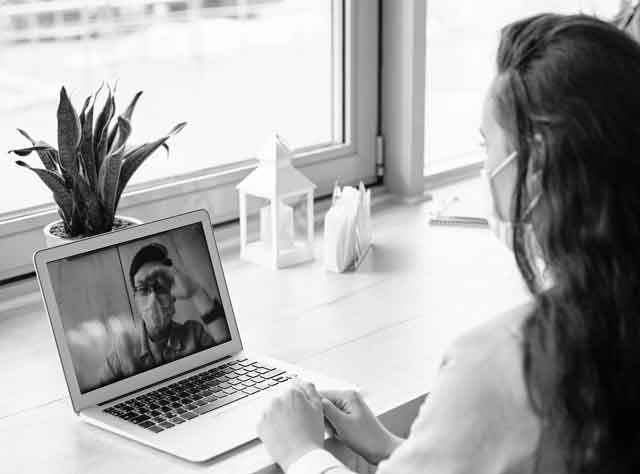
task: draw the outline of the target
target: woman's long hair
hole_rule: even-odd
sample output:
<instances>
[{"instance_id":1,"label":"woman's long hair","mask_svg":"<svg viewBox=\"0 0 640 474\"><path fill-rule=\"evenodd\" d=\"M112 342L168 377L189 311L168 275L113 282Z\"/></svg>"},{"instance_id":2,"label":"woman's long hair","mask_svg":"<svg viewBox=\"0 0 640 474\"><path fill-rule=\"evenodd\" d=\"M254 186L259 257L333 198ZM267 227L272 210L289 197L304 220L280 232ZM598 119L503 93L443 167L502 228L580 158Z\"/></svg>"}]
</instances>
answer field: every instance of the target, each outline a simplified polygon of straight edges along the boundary
<instances>
[{"instance_id":1,"label":"woman's long hair","mask_svg":"<svg viewBox=\"0 0 640 474\"><path fill-rule=\"evenodd\" d=\"M544 422L559 431L568 473L640 473L640 45L612 25L589 16L541 14L518 21L503 28L497 59L498 76L494 88L495 113L518 153L518 178L513 198L514 230L515 259L537 302L524 327L524 373L531 403ZM554 284L547 290L542 289L527 241L531 227ZM531 214L532 227L525 225L525 211L539 191L542 195Z\"/></svg>"}]
</instances>

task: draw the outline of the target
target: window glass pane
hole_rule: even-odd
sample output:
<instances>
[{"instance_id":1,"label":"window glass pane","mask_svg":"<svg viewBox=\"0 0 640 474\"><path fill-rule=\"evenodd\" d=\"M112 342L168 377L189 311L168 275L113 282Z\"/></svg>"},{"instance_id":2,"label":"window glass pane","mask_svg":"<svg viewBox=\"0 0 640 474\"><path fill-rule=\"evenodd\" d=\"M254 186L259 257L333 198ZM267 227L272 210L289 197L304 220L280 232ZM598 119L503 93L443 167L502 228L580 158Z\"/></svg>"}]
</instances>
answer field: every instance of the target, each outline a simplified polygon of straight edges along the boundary
<instances>
[{"instance_id":1,"label":"window glass pane","mask_svg":"<svg viewBox=\"0 0 640 474\"><path fill-rule=\"evenodd\" d=\"M344 138L334 135L336 120L342 120L342 110L335 111L333 95L338 74L334 69L335 34L342 33L333 23L333 0L15 0L2 2L0 9L0 62L0 146L5 150L29 145L14 129L23 128L34 137L56 144L56 110L60 86L65 85L77 110L102 81L117 82L117 105L121 112L137 90L144 90L133 117L132 144L159 137L180 121L188 121L187 127L169 142L172 151L168 160L160 150L141 167L131 183L171 177L253 157L272 130L280 132L294 148L340 143ZM0 202L0 214L52 201L49 193L35 175L5 160L0 178L3 198ZM34 154L31 164L39 163Z\"/></svg>"},{"instance_id":2,"label":"window glass pane","mask_svg":"<svg viewBox=\"0 0 640 474\"><path fill-rule=\"evenodd\" d=\"M475 159L481 159L478 129L480 121L481 107L485 92L495 72L495 60L500 28L510 22L531 14L546 12L595 14L603 18L611 18L617 11L621 0L508 0L485 2L473 0L428 0L427 5L426 50L426 77L425 164L429 167L434 164L453 167Z\"/></svg>"}]
</instances>

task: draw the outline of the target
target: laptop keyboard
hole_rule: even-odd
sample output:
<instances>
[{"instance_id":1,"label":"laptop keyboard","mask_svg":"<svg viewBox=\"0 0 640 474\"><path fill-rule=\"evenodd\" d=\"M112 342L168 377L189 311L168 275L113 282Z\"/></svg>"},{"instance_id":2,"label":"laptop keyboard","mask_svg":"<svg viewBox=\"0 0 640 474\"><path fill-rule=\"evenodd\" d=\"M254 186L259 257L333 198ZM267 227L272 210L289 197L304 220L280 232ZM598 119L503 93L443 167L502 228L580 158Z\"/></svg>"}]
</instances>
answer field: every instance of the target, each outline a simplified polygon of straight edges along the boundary
<instances>
[{"instance_id":1,"label":"laptop keyboard","mask_svg":"<svg viewBox=\"0 0 640 474\"><path fill-rule=\"evenodd\" d=\"M294 375L260 362L243 359L237 359L201 373L105 409L105 412L149 430L158 433L233 402L255 394L295 377Z\"/></svg>"}]
</instances>

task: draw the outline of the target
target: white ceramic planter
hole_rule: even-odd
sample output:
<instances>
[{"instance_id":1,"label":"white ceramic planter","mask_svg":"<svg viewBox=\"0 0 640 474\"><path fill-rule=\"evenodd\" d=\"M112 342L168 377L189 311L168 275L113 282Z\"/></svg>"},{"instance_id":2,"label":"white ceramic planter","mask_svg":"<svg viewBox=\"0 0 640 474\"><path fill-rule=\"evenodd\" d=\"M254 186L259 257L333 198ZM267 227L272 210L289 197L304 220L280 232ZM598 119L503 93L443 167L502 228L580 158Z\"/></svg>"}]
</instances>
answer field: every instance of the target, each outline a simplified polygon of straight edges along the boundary
<instances>
[{"instance_id":1,"label":"white ceramic planter","mask_svg":"<svg viewBox=\"0 0 640 474\"><path fill-rule=\"evenodd\" d=\"M59 237L51 233L51 228L62 221L58 220L46 225L43 230L45 238L45 241L47 248L54 247L63 244L68 243L82 238L84 237L77 237L72 239ZM116 215L117 218L130 222L136 225L141 224L144 222L135 218L126 216Z\"/></svg>"}]
</instances>

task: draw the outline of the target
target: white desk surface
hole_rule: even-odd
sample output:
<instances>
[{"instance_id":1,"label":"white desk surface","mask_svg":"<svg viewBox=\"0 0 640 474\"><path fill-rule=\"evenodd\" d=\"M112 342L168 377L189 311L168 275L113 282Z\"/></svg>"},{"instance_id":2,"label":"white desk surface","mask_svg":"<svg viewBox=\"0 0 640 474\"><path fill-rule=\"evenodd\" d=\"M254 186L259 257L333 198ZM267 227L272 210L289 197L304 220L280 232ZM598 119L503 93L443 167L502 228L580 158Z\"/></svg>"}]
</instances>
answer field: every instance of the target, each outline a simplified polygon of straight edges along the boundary
<instances>
[{"instance_id":1,"label":"white desk surface","mask_svg":"<svg viewBox=\"0 0 640 474\"><path fill-rule=\"evenodd\" d=\"M332 274L322 269L321 243L318 237L315 262L277 271L240 261L234 252L222 257L244 347L361 385L375 412L381 414L402 405L428 391L444 349L460 333L526 300L527 294L510 253L486 229L428 226L429 202L411 206L385 202L374 208L374 248L356 273ZM46 316L38 294L23 297L18 305L0 302L0 471L10 473L160 473L167 474L196 472L219 473L280 473L258 440L205 464L192 464L143 446L81 422L73 413Z\"/></svg>"}]
</instances>

